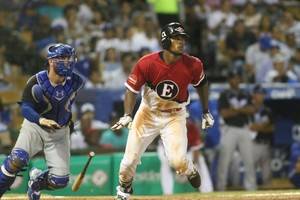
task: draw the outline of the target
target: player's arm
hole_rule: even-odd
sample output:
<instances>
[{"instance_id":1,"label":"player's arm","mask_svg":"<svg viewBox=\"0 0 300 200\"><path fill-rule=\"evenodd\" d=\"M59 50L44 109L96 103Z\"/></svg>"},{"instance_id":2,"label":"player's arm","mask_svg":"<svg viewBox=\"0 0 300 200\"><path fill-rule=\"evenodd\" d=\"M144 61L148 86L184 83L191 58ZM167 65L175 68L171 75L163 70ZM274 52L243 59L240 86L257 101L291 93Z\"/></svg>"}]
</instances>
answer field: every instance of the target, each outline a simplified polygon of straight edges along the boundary
<instances>
[{"instance_id":1,"label":"player's arm","mask_svg":"<svg viewBox=\"0 0 300 200\"><path fill-rule=\"evenodd\" d=\"M238 108L233 106L229 104L227 95L229 95L225 92L223 92L220 96L218 104L219 104L219 109L220 114L224 119L236 116L241 114L250 115L254 114L257 110L257 109L254 105L250 104L248 104L242 107ZM248 101L250 101L249 99Z\"/></svg>"},{"instance_id":2,"label":"player's arm","mask_svg":"<svg viewBox=\"0 0 300 200\"><path fill-rule=\"evenodd\" d=\"M220 113L223 118L228 118L236 116L240 114L251 115L255 113L256 111L255 107L252 105L247 105L245 106L240 108L236 108L229 106L231 107L225 108L220 109Z\"/></svg>"},{"instance_id":3,"label":"player's arm","mask_svg":"<svg viewBox=\"0 0 300 200\"><path fill-rule=\"evenodd\" d=\"M197 58L192 57L194 58L192 62L192 73L193 77L192 82L191 82L196 89L196 90L201 101L203 111L202 120L202 129L206 129L213 126L214 122L213 116L210 114L208 106L209 102L209 89L207 77L204 71L203 65L201 61Z\"/></svg>"},{"instance_id":4,"label":"player's arm","mask_svg":"<svg viewBox=\"0 0 300 200\"><path fill-rule=\"evenodd\" d=\"M274 130L274 125L270 122L264 122L260 123L254 123L250 125L250 129L253 131L254 131L265 134L272 134L272 133Z\"/></svg>"},{"instance_id":5,"label":"player's arm","mask_svg":"<svg viewBox=\"0 0 300 200\"><path fill-rule=\"evenodd\" d=\"M267 119L266 121L262 122L257 122L250 125L250 129L257 132L264 134L272 134L274 131L274 121L272 113L270 109L268 108L266 108L264 112L265 112Z\"/></svg>"},{"instance_id":6,"label":"player's arm","mask_svg":"<svg viewBox=\"0 0 300 200\"><path fill-rule=\"evenodd\" d=\"M209 94L209 90L208 81L206 77L206 75L204 75L204 77L202 81L200 83L198 87L196 87L197 92L201 101L203 112L204 113L208 112L209 108L208 110L208 105L209 97L208 99Z\"/></svg>"},{"instance_id":7,"label":"player's arm","mask_svg":"<svg viewBox=\"0 0 300 200\"><path fill-rule=\"evenodd\" d=\"M21 112L24 118L31 122L35 123L39 125L45 126L52 129L59 128L61 127L55 122L55 121L41 117L39 113L36 110L37 105L43 103L44 99L42 98L44 98L42 90L38 84L35 76L32 76L27 83L23 92L22 99L20 103L21 105Z\"/></svg>"},{"instance_id":8,"label":"player's arm","mask_svg":"<svg viewBox=\"0 0 300 200\"><path fill-rule=\"evenodd\" d=\"M124 108L124 116L120 118L120 120L110 128L113 130L117 130L120 129L124 127L130 127L130 125L132 121L132 114L136 101L136 94L128 89L127 88L125 93Z\"/></svg>"},{"instance_id":9,"label":"player's arm","mask_svg":"<svg viewBox=\"0 0 300 200\"><path fill-rule=\"evenodd\" d=\"M244 107L238 108L237 107L236 111L241 114L250 115L254 114L257 110L254 105L245 105Z\"/></svg>"},{"instance_id":10,"label":"player's arm","mask_svg":"<svg viewBox=\"0 0 300 200\"><path fill-rule=\"evenodd\" d=\"M127 115L132 116L132 114L134 107L136 103L137 94L136 94L133 92L127 89L126 90L125 94L124 107L124 115Z\"/></svg>"},{"instance_id":11,"label":"player's arm","mask_svg":"<svg viewBox=\"0 0 300 200\"><path fill-rule=\"evenodd\" d=\"M39 114L35 109L35 105L38 103L35 95L33 92L35 87L34 87L37 83L36 77L34 76L32 76L28 81L23 92L22 99L19 103L21 106L21 112L24 118L28 120L37 124L39 124L40 115Z\"/></svg>"},{"instance_id":12,"label":"player's arm","mask_svg":"<svg viewBox=\"0 0 300 200\"><path fill-rule=\"evenodd\" d=\"M208 108L209 96L209 90L208 81L206 76L204 73L203 77L204 76L198 86L196 86L196 89L200 99L201 99L202 109L203 107L202 125L202 129L206 129L213 126L214 122L213 116L210 113Z\"/></svg>"}]
</instances>

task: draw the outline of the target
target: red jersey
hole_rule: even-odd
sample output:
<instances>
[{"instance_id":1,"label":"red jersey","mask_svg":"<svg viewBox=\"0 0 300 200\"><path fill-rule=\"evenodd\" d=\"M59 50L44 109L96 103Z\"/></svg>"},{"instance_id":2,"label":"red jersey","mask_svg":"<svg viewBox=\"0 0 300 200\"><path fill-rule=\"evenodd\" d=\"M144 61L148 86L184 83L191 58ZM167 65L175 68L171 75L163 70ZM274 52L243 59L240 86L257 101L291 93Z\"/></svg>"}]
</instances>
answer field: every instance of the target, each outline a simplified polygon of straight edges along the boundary
<instances>
[{"instance_id":1,"label":"red jersey","mask_svg":"<svg viewBox=\"0 0 300 200\"><path fill-rule=\"evenodd\" d=\"M169 101L174 101L180 103L186 102L189 96L188 91L188 85L191 84L196 88L204 78L204 74L203 65L201 61L197 58L186 54L182 54L182 56L176 61L174 63L168 64L165 63L160 56L160 52L156 52L147 55L143 57L137 62L127 80L125 84L127 88L131 91L138 94L142 86L146 84L144 95L144 99L148 96L154 97L152 93L155 92L157 96L161 99ZM150 99L148 101L151 105Z\"/></svg>"}]
</instances>

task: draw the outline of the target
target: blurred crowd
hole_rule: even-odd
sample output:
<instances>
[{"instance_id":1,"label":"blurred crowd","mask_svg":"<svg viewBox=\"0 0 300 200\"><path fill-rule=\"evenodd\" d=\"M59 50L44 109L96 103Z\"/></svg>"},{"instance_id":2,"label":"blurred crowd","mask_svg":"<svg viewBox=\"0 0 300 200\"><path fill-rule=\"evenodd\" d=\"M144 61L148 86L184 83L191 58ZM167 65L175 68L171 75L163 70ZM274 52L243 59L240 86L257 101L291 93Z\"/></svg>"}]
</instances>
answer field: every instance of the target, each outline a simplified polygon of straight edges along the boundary
<instances>
[{"instance_id":1,"label":"blurred crowd","mask_svg":"<svg viewBox=\"0 0 300 200\"><path fill-rule=\"evenodd\" d=\"M0 120L1 152L8 150L15 141L22 120L18 108L15 104L24 85L22 81L38 71L45 69L46 52L49 45L59 42L70 44L76 48L78 60L74 69L87 79L86 88L118 89L124 87L124 83L134 64L139 58L148 53L161 49L160 42L160 28L171 21L180 21L185 27L190 36L186 51L202 60L207 74L211 83L227 83L229 74L233 71L238 73L241 82L258 84L278 82L291 84L300 82L300 1L294 0L136 0L0 0L0 95ZM114 133L109 128L122 114L122 102L119 101L110 117L110 123L95 120L95 107L88 102L77 109L78 116L74 116L75 128L72 137L72 150L81 152L93 147L99 152L123 151L125 146L128 130L124 129ZM258 125L254 125L250 129L260 131ZM219 185L219 190L224 190L226 185ZM13 94L17 94L15 98L8 100ZM16 93L6 92L16 89ZM223 168L228 168L226 162ZM299 163L297 170L300 172Z\"/></svg>"},{"instance_id":2,"label":"blurred crowd","mask_svg":"<svg viewBox=\"0 0 300 200\"><path fill-rule=\"evenodd\" d=\"M32 74L43 68L46 49L51 43L58 42L68 43L76 47L79 60L76 67L89 81L88 87L112 88L121 87L135 60L147 53L160 49L159 33L162 26L171 21L181 21L190 35L189 45L186 50L193 55L202 59L205 65L206 71L213 82L224 82L229 68L238 68L243 74L245 82L298 82L300 78L300 69L299 65L300 55L300 38L299 5L299 1L287 0L283 1L275 0L171 0L167 1L147 0L140 1L136 0L75 0L55 1L43 0L29 0L25 1L17 0L3 0L0 4L0 77L4 77L13 73Z\"/></svg>"}]
</instances>

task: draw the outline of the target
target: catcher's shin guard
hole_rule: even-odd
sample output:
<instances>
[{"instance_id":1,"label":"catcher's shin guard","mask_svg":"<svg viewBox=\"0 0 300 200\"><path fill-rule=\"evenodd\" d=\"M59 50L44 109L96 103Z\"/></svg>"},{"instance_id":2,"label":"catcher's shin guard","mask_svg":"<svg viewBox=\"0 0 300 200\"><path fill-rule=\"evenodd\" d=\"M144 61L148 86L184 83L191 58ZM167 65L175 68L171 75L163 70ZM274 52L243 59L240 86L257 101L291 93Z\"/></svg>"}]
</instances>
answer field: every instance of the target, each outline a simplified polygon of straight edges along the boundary
<instances>
[{"instance_id":1,"label":"catcher's shin guard","mask_svg":"<svg viewBox=\"0 0 300 200\"><path fill-rule=\"evenodd\" d=\"M16 148L14 149L13 149L10 155L8 155L1 166L0 173L0 197L8 190L13 183L16 177L17 173L19 173L22 169L28 165L29 160L29 156L27 152L25 150Z\"/></svg>"},{"instance_id":2,"label":"catcher's shin guard","mask_svg":"<svg viewBox=\"0 0 300 200\"><path fill-rule=\"evenodd\" d=\"M9 190L10 187L13 183L16 177L14 174L11 174L6 171L3 165L2 165L0 169L0 199L4 193L8 190Z\"/></svg>"}]
</instances>

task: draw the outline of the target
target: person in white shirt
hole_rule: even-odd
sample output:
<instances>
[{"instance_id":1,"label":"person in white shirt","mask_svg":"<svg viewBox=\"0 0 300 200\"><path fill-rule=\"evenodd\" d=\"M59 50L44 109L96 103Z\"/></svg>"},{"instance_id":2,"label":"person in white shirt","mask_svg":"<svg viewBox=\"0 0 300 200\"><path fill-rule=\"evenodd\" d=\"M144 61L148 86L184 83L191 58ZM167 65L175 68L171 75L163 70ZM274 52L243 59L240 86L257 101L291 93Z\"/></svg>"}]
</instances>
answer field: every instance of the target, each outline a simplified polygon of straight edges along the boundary
<instances>
[{"instance_id":1,"label":"person in white shirt","mask_svg":"<svg viewBox=\"0 0 300 200\"><path fill-rule=\"evenodd\" d=\"M93 104L89 103L86 103L81 106L80 110L81 114L80 121L75 123L74 132L71 136L71 150L83 150L91 146L99 146L93 142L98 142L98 139L95 139L100 136L100 132L105 129L109 128L109 124L100 121L95 119L95 108Z\"/></svg>"}]
</instances>

